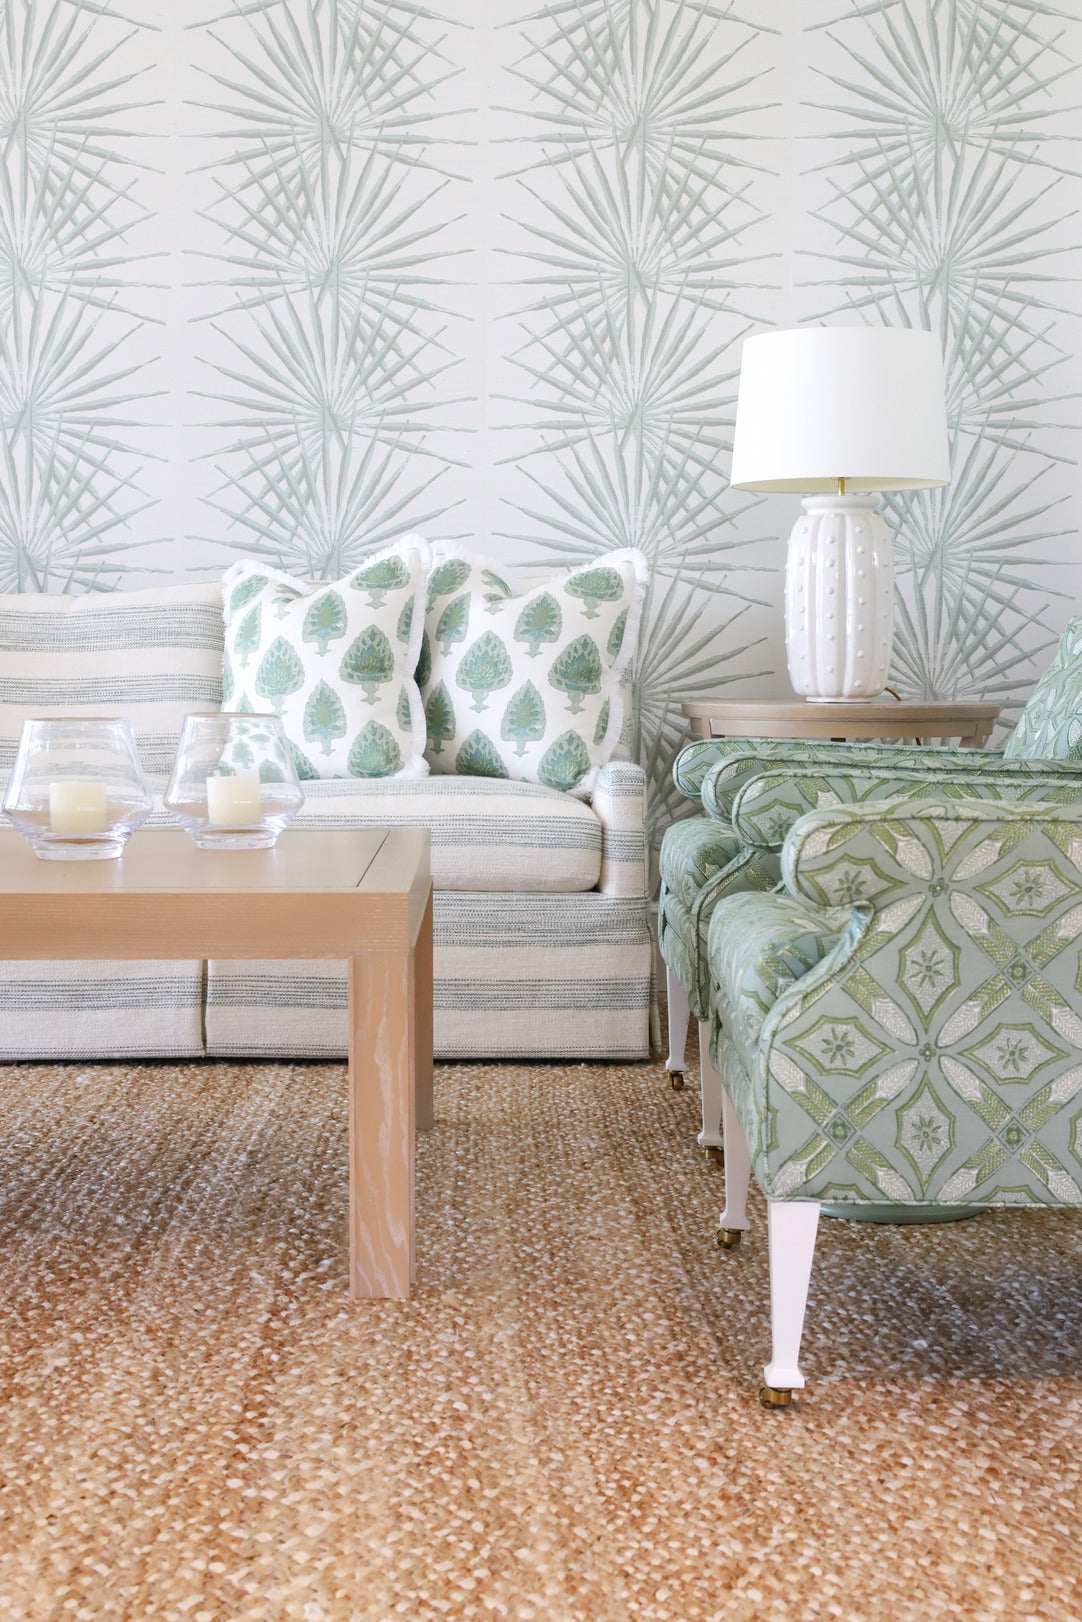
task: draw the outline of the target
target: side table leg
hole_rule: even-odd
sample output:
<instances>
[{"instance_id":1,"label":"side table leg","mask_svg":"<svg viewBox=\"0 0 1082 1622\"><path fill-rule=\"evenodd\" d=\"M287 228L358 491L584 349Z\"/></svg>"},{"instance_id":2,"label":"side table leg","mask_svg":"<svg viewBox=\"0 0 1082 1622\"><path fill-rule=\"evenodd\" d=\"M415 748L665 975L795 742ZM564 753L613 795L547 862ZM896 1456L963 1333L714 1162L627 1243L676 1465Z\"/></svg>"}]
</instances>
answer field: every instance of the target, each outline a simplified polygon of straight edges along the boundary
<instances>
[{"instance_id":1,"label":"side table leg","mask_svg":"<svg viewBox=\"0 0 1082 1622\"><path fill-rule=\"evenodd\" d=\"M414 1144L416 1088L415 953L375 951L351 958L349 965L350 1289L353 1298L408 1299L414 1266Z\"/></svg>"}]
</instances>

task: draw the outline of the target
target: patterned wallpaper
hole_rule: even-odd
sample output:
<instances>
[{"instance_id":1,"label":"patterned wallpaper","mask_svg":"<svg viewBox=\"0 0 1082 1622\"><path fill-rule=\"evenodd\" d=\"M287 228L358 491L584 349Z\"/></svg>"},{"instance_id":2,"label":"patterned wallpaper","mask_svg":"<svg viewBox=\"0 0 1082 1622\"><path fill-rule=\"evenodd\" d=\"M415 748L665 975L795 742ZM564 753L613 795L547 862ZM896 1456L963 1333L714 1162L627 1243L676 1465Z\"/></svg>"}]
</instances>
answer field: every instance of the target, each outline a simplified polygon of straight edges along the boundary
<instances>
[{"instance_id":1,"label":"patterned wallpaper","mask_svg":"<svg viewBox=\"0 0 1082 1622\"><path fill-rule=\"evenodd\" d=\"M785 695L779 573L797 502L731 493L726 479L740 338L757 327L817 320L925 325L941 335L948 366L954 478L946 491L888 500L898 537L899 602L894 682L907 695L1015 697L1026 692L1078 596L1078 109L1082 18L1034 0L720 0L187 0L0 0L0 590L81 591L219 571L240 555L262 555L311 578L332 578L405 529L469 540L509 563L553 565L634 543L647 551L653 572L637 673L636 745L654 780L656 821L672 810L667 778L684 696L714 691Z\"/></svg>"}]
</instances>

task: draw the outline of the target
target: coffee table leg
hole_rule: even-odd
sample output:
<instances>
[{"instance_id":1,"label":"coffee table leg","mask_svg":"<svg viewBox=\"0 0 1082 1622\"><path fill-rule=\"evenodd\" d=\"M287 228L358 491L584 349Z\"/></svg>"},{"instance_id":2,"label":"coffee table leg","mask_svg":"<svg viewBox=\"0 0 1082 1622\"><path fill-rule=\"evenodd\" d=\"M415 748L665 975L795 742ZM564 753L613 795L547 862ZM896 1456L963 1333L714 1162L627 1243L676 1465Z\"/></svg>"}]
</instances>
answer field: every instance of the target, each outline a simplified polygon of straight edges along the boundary
<instances>
[{"instance_id":1,"label":"coffee table leg","mask_svg":"<svg viewBox=\"0 0 1082 1622\"><path fill-rule=\"evenodd\" d=\"M410 1292L414 1262L414 1143L416 1092L415 956L408 951L372 951L349 960L350 1294L355 1298L407 1299Z\"/></svg>"},{"instance_id":2,"label":"coffee table leg","mask_svg":"<svg viewBox=\"0 0 1082 1622\"><path fill-rule=\"evenodd\" d=\"M415 1010L416 1127L418 1131L429 1131L434 1123L433 1094L433 898L431 892L413 955L414 992Z\"/></svg>"}]
</instances>

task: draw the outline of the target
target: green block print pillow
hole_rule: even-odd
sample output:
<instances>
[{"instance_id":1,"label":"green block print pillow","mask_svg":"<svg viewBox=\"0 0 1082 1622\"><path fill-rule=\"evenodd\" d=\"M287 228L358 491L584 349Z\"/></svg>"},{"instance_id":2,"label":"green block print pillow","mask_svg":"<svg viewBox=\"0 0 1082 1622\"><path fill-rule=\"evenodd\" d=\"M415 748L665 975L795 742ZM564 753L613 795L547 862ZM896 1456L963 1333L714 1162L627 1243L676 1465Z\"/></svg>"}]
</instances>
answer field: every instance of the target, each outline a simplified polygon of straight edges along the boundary
<instances>
[{"instance_id":1,"label":"green block print pillow","mask_svg":"<svg viewBox=\"0 0 1082 1622\"><path fill-rule=\"evenodd\" d=\"M244 713L272 711L280 713L300 779L426 776L424 711L415 675L423 633L424 586L432 561L427 543L413 535L366 560L345 579L320 585L302 582L253 560L231 567L222 580L225 641L223 668L223 709Z\"/></svg>"},{"instance_id":2,"label":"green block print pillow","mask_svg":"<svg viewBox=\"0 0 1082 1622\"><path fill-rule=\"evenodd\" d=\"M1004 750L1005 758L1038 759L1077 759L1082 757L1082 616L1076 616L1066 626L1050 666L1035 687Z\"/></svg>"},{"instance_id":3,"label":"green block print pillow","mask_svg":"<svg viewBox=\"0 0 1082 1622\"><path fill-rule=\"evenodd\" d=\"M647 563L642 553L632 549L617 551L514 592L506 577L505 567L451 546L433 548L433 569L428 583L425 640L419 674L427 721L427 757L433 772L537 781L584 796L590 792L599 767L611 758L620 738L623 718L622 675L635 651Z\"/></svg>"}]
</instances>

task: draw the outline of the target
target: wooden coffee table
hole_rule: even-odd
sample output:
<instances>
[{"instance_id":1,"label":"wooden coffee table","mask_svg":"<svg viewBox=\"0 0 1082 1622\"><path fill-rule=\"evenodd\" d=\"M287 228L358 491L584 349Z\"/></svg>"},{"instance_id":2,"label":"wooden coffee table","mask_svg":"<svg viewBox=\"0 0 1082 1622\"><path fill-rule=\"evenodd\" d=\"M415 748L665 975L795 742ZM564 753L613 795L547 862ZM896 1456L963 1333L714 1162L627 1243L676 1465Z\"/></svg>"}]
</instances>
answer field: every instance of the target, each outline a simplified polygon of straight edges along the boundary
<instances>
[{"instance_id":1,"label":"wooden coffee table","mask_svg":"<svg viewBox=\"0 0 1082 1622\"><path fill-rule=\"evenodd\" d=\"M142 830L117 860L70 862L39 860L15 831L0 831L0 959L73 959L344 958L349 960L350 1294L357 1298L407 1298L414 1275L414 1133L432 1122L432 911L428 832L421 829L310 832L286 830L271 851L200 851L182 830Z\"/></svg>"}]
</instances>

